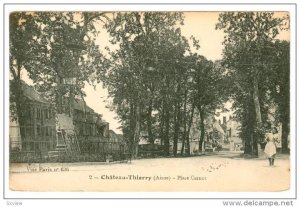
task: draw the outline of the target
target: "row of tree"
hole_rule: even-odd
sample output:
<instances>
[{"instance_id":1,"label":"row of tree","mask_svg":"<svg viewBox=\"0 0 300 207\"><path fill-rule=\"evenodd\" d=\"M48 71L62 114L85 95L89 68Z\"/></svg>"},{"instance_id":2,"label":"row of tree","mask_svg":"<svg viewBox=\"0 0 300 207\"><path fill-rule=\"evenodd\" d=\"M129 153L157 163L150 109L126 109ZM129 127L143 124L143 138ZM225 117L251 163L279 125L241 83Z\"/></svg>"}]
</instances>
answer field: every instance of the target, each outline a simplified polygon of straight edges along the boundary
<instances>
[{"instance_id":1,"label":"row of tree","mask_svg":"<svg viewBox=\"0 0 300 207\"><path fill-rule=\"evenodd\" d=\"M242 125L241 132L241 136L245 142L245 154L258 155L258 144L263 141L265 132L269 129L271 124L269 118L270 111L276 108L275 118L276 122L273 127L280 123L282 124L282 148L283 152L288 152L288 142L290 115L289 111L290 109L290 80L290 43L286 41L279 41L276 38L281 31L289 29L289 17L282 15L277 17L271 12L229 12L220 14L218 23L215 29L220 29L224 31L226 35L224 41L225 48L224 51L223 64L228 70L229 80L234 83L232 87L228 88L234 100L234 107L236 110L236 115Z\"/></svg>"},{"instance_id":2,"label":"row of tree","mask_svg":"<svg viewBox=\"0 0 300 207\"><path fill-rule=\"evenodd\" d=\"M262 123L267 122L268 109L271 104L276 105L278 112L278 119L283 125L283 148L287 149L287 138L289 130L289 42L276 41L276 36L284 25L286 18L275 18L272 12L249 12L221 13L215 29L223 29L226 35L225 39L224 60L212 62L199 54L200 43L193 37L188 39L181 34L180 26L184 24L183 12L124 12L111 14L90 12L86 13L73 12L55 13L21 13L10 14L10 70L13 78L11 102L17 103L11 109L17 116L22 110L21 70L26 70L33 82L38 85L38 89L59 108L61 95L69 93L85 96L82 90L85 82L100 81L108 90L113 100L111 107L118 115L121 121L124 136L130 145L132 151L136 156L141 132L146 130L151 144L157 137L163 143L165 155L169 155L169 145L173 144L173 156L177 155L178 140L182 142L181 154L189 155L190 149L189 137L194 117L199 116L199 128L201 132L199 140L199 149L201 152L205 134L205 119L228 98L233 99L237 117L242 123L242 135L246 144L245 153L257 154L257 144L264 128ZM107 47L105 57L95 43L98 34L101 30L101 24L107 30L112 47ZM61 87L66 78L75 78L75 87Z\"/></svg>"},{"instance_id":3,"label":"row of tree","mask_svg":"<svg viewBox=\"0 0 300 207\"><path fill-rule=\"evenodd\" d=\"M110 53L110 66L99 76L99 81L103 81L113 99L112 107L121 118L124 136L130 144L132 151L137 153L139 139L142 131L146 131L151 145L157 137L164 146L165 156L169 155L170 145L174 146L172 154L177 157L178 140L182 142L181 154L190 153L190 132L194 116L197 110L201 120L199 124L201 131L199 146L203 144L205 134L204 127L204 121L208 112L214 110L222 100L221 89L225 70L197 53L191 50L197 51L200 47L197 40L191 36L190 41L181 34L180 25L183 24L184 18L182 13L172 12L168 13L164 12L131 12L129 13L118 13L107 26L113 44L117 44L119 48ZM192 41L192 47L188 44Z\"/></svg>"}]
</instances>

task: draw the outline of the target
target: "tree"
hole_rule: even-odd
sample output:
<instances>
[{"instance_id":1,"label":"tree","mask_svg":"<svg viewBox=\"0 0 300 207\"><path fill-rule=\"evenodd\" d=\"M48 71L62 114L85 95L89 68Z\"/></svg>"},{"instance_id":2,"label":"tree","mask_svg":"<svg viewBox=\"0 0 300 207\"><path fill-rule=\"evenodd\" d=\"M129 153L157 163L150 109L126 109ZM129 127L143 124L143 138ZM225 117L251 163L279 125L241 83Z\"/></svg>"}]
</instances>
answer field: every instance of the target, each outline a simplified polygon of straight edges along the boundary
<instances>
[{"instance_id":1,"label":"tree","mask_svg":"<svg viewBox=\"0 0 300 207\"><path fill-rule=\"evenodd\" d=\"M122 13L117 13L107 26L108 31L112 37L111 42L119 48L111 53L111 66L100 76L108 89L110 94L113 98L113 103L116 108L121 118L129 141L133 152L137 156L137 146L139 139L141 129L147 129L150 142L154 143L154 135L152 132L155 117L151 113L156 110L159 115L160 136L164 144L166 156L169 152L169 141L171 122L171 112L173 108L172 102L179 83L175 81L179 68L180 59L182 58L187 46L185 39L181 35L180 30L177 26L178 23L182 23L182 14L170 12L126 12ZM118 110L121 109L127 108L127 110ZM179 115L179 109L177 115Z\"/></svg>"},{"instance_id":2,"label":"tree","mask_svg":"<svg viewBox=\"0 0 300 207\"><path fill-rule=\"evenodd\" d=\"M226 12L219 15L219 22L216 26L216 29L224 30L225 36L223 44L225 45L224 54L224 64L234 78L234 82L238 87L240 92L243 93L244 100L236 100L244 103L247 105L243 105L245 114L244 116L249 117L247 121L251 129L246 138L246 146L249 146L249 149L245 149L245 153L254 155L258 155L257 143L261 140L257 137L261 137L262 121L261 109L262 105L261 100L264 93L260 90L264 84L263 78L266 71L270 70L269 58L266 54L270 42L274 42L275 38L283 27L287 25L287 18L283 17L274 17L274 13L270 12ZM255 122L250 118L254 112L255 116ZM248 102L251 98L253 102L253 105Z\"/></svg>"},{"instance_id":3,"label":"tree","mask_svg":"<svg viewBox=\"0 0 300 207\"><path fill-rule=\"evenodd\" d=\"M23 90L24 84L20 74L27 74L34 84L36 89L56 108L56 113L68 113L72 118L76 94L81 96L83 100L85 95L82 90L84 86L85 82L92 82L94 73L99 66L105 64L105 60L95 42L95 38L98 33L99 25L96 27L97 21L102 21L106 19L105 13L99 13L89 12L85 13L79 12L17 12L10 14L10 70L11 74L10 101L11 105L10 112L12 118L18 120L20 128L24 127L24 116L21 115L27 110L25 101L26 99L23 95ZM67 101L68 107L63 107L63 99ZM21 130L21 140L24 140L24 130Z\"/></svg>"},{"instance_id":4,"label":"tree","mask_svg":"<svg viewBox=\"0 0 300 207\"><path fill-rule=\"evenodd\" d=\"M19 120L18 121L21 126L23 123L23 115L22 117L23 106L26 100L24 99L22 91L22 79L21 75L24 68L30 67L30 62L36 61L41 57L37 51L43 51L43 48L38 43L39 38L40 36L39 27L36 23L34 17L31 13L21 12L10 13L9 22L10 29L9 38L9 45L10 49L9 60L10 67L9 67L11 76L10 87L11 92L10 97L10 117L15 120Z\"/></svg>"},{"instance_id":5,"label":"tree","mask_svg":"<svg viewBox=\"0 0 300 207\"><path fill-rule=\"evenodd\" d=\"M272 101L276 104L276 117L282 125L282 152L289 152L288 145L288 140L290 121L290 61L290 43L286 41L276 41L269 46L274 50L271 50L270 54L272 65L271 70L268 71L267 80L268 91L270 92L270 97Z\"/></svg>"},{"instance_id":6,"label":"tree","mask_svg":"<svg viewBox=\"0 0 300 207\"><path fill-rule=\"evenodd\" d=\"M84 95L81 90L84 82L90 80L90 74L95 73L95 68L105 61L94 42L95 36L98 32L95 27L95 22L105 17L105 13L95 13L91 12L87 13L71 12L17 12L10 15L10 71L12 75L11 102L15 103L17 111L15 119L21 117L17 114L21 112L22 100L21 72L26 71L29 77L37 87L40 92L43 92L45 98L50 100L53 103L59 104L58 97L68 92L72 92L73 95L78 94ZM61 87L62 80L71 76L76 79L76 85L73 87ZM15 111L11 107L11 112Z\"/></svg>"},{"instance_id":7,"label":"tree","mask_svg":"<svg viewBox=\"0 0 300 207\"><path fill-rule=\"evenodd\" d=\"M192 71L194 79L193 92L192 96L193 96L195 106L199 112L200 120L199 126L200 128L199 151L202 151L202 148L205 135L205 124L204 122L207 117L209 112L214 111L224 100L225 94L222 89L225 75L225 69L218 64L214 64L212 61L208 61L205 57L194 54L193 58L195 59L195 63L194 67Z\"/></svg>"}]
</instances>

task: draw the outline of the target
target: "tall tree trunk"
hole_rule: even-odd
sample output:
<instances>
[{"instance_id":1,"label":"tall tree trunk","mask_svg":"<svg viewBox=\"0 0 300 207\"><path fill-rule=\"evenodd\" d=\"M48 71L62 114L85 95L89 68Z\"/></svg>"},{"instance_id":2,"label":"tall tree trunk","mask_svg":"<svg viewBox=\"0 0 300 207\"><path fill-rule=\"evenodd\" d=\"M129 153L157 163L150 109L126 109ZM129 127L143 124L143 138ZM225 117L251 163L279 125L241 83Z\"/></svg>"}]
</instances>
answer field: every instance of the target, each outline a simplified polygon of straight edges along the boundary
<instances>
[{"instance_id":1,"label":"tall tree trunk","mask_svg":"<svg viewBox=\"0 0 300 207\"><path fill-rule=\"evenodd\" d=\"M148 135L150 144L154 144L154 140L152 130L152 99L150 98L149 104L147 112L147 121Z\"/></svg>"},{"instance_id":2,"label":"tall tree trunk","mask_svg":"<svg viewBox=\"0 0 300 207\"><path fill-rule=\"evenodd\" d=\"M262 121L261 114L261 113L259 97L258 81L257 77L254 77L253 82L253 98L255 110L256 118L256 123L257 123L259 127Z\"/></svg>"},{"instance_id":3,"label":"tall tree trunk","mask_svg":"<svg viewBox=\"0 0 300 207\"><path fill-rule=\"evenodd\" d=\"M168 103L166 103L165 120L165 130L164 137L165 135L164 140L164 147L165 155L168 156L169 154L169 145L170 145L169 141L169 137L170 123L170 113Z\"/></svg>"},{"instance_id":4,"label":"tall tree trunk","mask_svg":"<svg viewBox=\"0 0 300 207\"><path fill-rule=\"evenodd\" d=\"M192 104L191 115L189 121L188 128L186 136L187 146L187 155L190 156L190 139L189 134L190 136L190 130L192 126L194 114L195 109L195 105L194 103Z\"/></svg>"},{"instance_id":5,"label":"tall tree trunk","mask_svg":"<svg viewBox=\"0 0 300 207\"><path fill-rule=\"evenodd\" d=\"M21 65L18 64L17 67L17 73L14 73L14 78L12 82L12 89L14 97L15 109L15 113L14 115L19 124L21 139L22 142L25 136L25 130L20 129L22 128L24 129L25 122L24 118L23 114L24 110L24 103L25 105L23 98L23 90L21 76Z\"/></svg>"},{"instance_id":6,"label":"tall tree trunk","mask_svg":"<svg viewBox=\"0 0 300 207\"><path fill-rule=\"evenodd\" d=\"M186 123L184 120L184 129L182 137L182 144L180 153L182 157L184 154L185 144L186 140L186 136L187 130Z\"/></svg>"},{"instance_id":7,"label":"tall tree trunk","mask_svg":"<svg viewBox=\"0 0 300 207\"><path fill-rule=\"evenodd\" d=\"M253 81L253 99L255 111L255 118L256 122L255 126L254 135L252 136L253 142L252 140L253 148L253 155L258 155L258 145L257 147L258 141L258 137L260 137L261 136L259 132L259 131L261 127L262 120L261 113L259 97L258 80L257 76L254 76ZM254 146L255 145L257 146Z\"/></svg>"},{"instance_id":8,"label":"tall tree trunk","mask_svg":"<svg viewBox=\"0 0 300 207\"><path fill-rule=\"evenodd\" d=\"M26 104L21 102L23 102L22 99L23 98L22 95L23 93L21 80L17 80L15 83L15 87L16 93L15 92L16 110L16 115L20 129L20 130L21 140L23 140L25 136L25 130L23 130L20 128L23 128L24 129L25 125L24 120L25 122L23 113L25 112L23 104Z\"/></svg>"},{"instance_id":9,"label":"tall tree trunk","mask_svg":"<svg viewBox=\"0 0 300 207\"><path fill-rule=\"evenodd\" d=\"M134 156L135 147L134 140L135 124L135 112L134 114L135 109L134 105L131 100L130 103L130 113L129 118L130 116L129 123L129 134L128 132L129 144L130 148L131 156Z\"/></svg>"},{"instance_id":10,"label":"tall tree trunk","mask_svg":"<svg viewBox=\"0 0 300 207\"><path fill-rule=\"evenodd\" d=\"M181 87L180 80L177 80L178 84L177 85L176 92L176 96L174 108L174 129L173 146L173 154L176 158L177 154L178 148L179 126L181 120L180 115L181 111L180 110L181 107L180 106L181 97L180 99L180 91Z\"/></svg>"},{"instance_id":11,"label":"tall tree trunk","mask_svg":"<svg viewBox=\"0 0 300 207\"><path fill-rule=\"evenodd\" d=\"M161 145L164 145L164 137L165 137L164 133L165 117L165 112L164 103L162 106L162 109L160 117L160 135Z\"/></svg>"},{"instance_id":12,"label":"tall tree trunk","mask_svg":"<svg viewBox=\"0 0 300 207\"><path fill-rule=\"evenodd\" d=\"M204 111L203 107L199 106L198 107L198 108L200 116L200 131L201 129L200 133L199 148L199 152L202 152L202 148L205 134L204 121Z\"/></svg>"},{"instance_id":13,"label":"tall tree trunk","mask_svg":"<svg viewBox=\"0 0 300 207\"><path fill-rule=\"evenodd\" d=\"M177 143L178 139L177 134L178 136L177 129L177 117L178 119L177 114L177 103L175 103L174 112L174 127L173 142L173 156L177 156L177 147L178 149Z\"/></svg>"},{"instance_id":14,"label":"tall tree trunk","mask_svg":"<svg viewBox=\"0 0 300 207\"><path fill-rule=\"evenodd\" d=\"M137 157L138 155L138 145L140 137L140 109L141 111L140 107L140 103L137 103L136 110L136 115L135 113L136 117L135 116L136 120L135 124L134 139L134 157Z\"/></svg>"},{"instance_id":15,"label":"tall tree trunk","mask_svg":"<svg viewBox=\"0 0 300 207\"><path fill-rule=\"evenodd\" d=\"M283 117L281 122L282 124L282 133L281 137L282 147L282 153L287 153L289 152L288 143L289 127L289 116L284 116L284 119Z\"/></svg>"},{"instance_id":16,"label":"tall tree trunk","mask_svg":"<svg viewBox=\"0 0 300 207\"><path fill-rule=\"evenodd\" d=\"M170 144L169 140L170 122L170 100L169 95L170 97L169 90L170 84L170 80L166 75L165 80L166 84L165 89L165 94L164 98L165 98L164 102L165 116L165 123L164 144L164 148L165 156L169 156L169 148Z\"/></svg>"},{"instance_id":17,"label":"tall tree trunk","mask_svg":"<svg viewBox=\"0 0 300 207\"><path fill-rule=\"evenodd\" d=\"M280 87L283 88L281 96L281 104L279 104L280 116L280 121L282 124L282 134L281 138L282 146L282 153L289 153L288 142L288 136L290 132L289 126L290 124L290 106L289 102L290 100L290 96L289 85L285 87ZM289 79L285 81L288 83L289 83Z\"/></svg>"},{"instance_id":18,"label":"tall tree trunk","mask_svg":"<svg viewBox=\"0 0 300 207\"><path fill-rule=\"evenodd\" d=\"M184 99L184 103L183 116L184 116L183 118L184 130L182 138L181 154L182 155L184 154L185 144L187 129L187 120L186 116L187 118L186 112L187 114L187 90L185 90Z\"/></svg>"},{"instance_id":19,"label":"tall tree trunk","mask_svg":"<svg viewBox=\"0 0 300 207\"><path fill-rule=\"evenodd\" d=\"M64 113L62 100L63 98L62 90L63 78L62 78L57 75L56 81L57 83L56 98L55 96L56 101L57 113L60 114ZM62 68L59 67L59 64L57 64L58 70Z\"/></svg>"},{"instance_id":20,"label":"tall tree trunk","mask_svg":"<svg viewBox=\"0 0 300 207\"><path fill-rule=\"evenodd\" d=\"M173 154L176 158L177 154L178 143L179 131L180 115L180 104L178 102L175 104L174 121L174 129L173 146Z\"/></svg>"},{"instance_id":21,"label":"tall tree trunk","mask_svg":"<svg viewBox=\"0 0 300 207\"><path fill-rule=\"evenodd\" d=\"M250 101L246 103L247 110L246 108L246 115L247 113L246 119L243 124L244 125L246 129L245 134L245 143L244 154L246 155L257 156L258 151L257 150L258 147L255 133L256 120L255 107L253 102Z\"/></svg>"},{"instance_id":22,"label":"tall tree trunk","mask_svg":"<svg viewBox=\"0 0 300 207\"><path fill-rule=\"evenodd\" d=\"M244 154L247 155L255 155L255 150L257 153L257 149L255 149L254 138L254 123L250 121L249 122L247 126L247 135L245 141Z\"/></svg>"}]
</instances>

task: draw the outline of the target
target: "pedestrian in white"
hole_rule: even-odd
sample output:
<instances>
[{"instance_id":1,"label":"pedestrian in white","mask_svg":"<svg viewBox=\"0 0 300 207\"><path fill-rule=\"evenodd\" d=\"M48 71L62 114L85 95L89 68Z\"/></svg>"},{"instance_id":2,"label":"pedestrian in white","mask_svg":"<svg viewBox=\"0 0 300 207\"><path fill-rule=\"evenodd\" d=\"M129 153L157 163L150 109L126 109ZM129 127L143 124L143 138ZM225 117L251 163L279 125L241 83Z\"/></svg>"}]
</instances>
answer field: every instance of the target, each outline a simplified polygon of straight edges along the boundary
<instances>
[{"instance_id":1,"label":"pedestrian in white","mask_svg":"<svg viewBox=\"0 0 300 207\"><path fill-rule=\"evenodd\" d=\"M272 133L270 132L266 134L266 139L267 143L264 151L268 157L269 163L270 166L274 166L274 162L276 153L276 142L279 143L278 138L278 132L276 128L274 126L272 129Z\"/></svg>"}]
</instances>

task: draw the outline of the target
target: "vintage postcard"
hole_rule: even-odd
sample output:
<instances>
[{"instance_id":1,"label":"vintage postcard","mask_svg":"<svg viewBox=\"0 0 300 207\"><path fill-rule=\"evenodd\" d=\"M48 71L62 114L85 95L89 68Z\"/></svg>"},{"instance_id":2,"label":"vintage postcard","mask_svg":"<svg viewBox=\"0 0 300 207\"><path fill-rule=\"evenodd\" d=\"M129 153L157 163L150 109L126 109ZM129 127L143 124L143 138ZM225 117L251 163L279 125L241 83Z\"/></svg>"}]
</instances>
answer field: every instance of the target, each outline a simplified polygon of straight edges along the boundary
<instances>
[{"instance_id":1,"label":"vintage postcard","mask_svg":"<svg viewBox=\"0 0 300 207\"><path fill-rule=\"evenodd\" d=\"M233 10L215 11L137 11L75 10L16 10L9 13L9 64L6 69L9 73L9 137L5 137L9 143L9 189L13 192L285 192L291 189L291 175L290 148L294 149L295 137L291 136L290 81L291 68L290 47L291 43L290 12L282 10L266 11Z\"/></svg>"}]
</instances>

